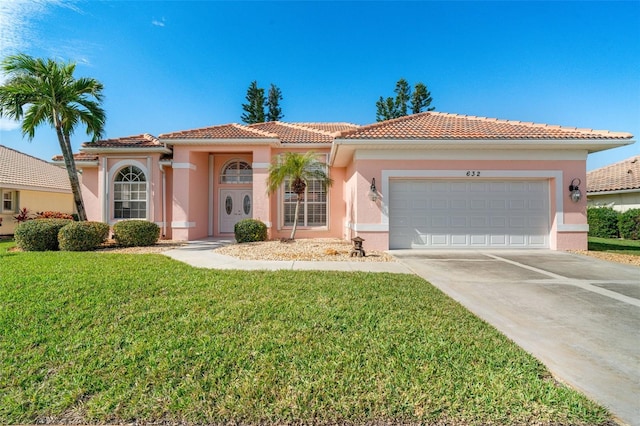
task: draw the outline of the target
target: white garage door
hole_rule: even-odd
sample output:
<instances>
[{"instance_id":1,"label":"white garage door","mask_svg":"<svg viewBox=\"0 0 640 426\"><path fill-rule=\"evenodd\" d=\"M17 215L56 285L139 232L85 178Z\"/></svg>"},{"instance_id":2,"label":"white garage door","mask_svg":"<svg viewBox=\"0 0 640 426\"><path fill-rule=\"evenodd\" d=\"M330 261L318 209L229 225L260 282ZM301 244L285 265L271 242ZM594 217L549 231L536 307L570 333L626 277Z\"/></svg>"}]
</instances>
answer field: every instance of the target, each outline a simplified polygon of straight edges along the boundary
<instances>
[{"instance_id":1,"label":"white garage door","mask_svg":"<svg viewBox=\"0 0 640 426\"><path fill-rule=\"evenodd\" d=\"M548 181L541 180L529 181L515 180L511 181L477 180L394 180L390 181L389 210L390 248L482 248L547 248L549 235L549 206Z\"/></svg>"}]
</instances>

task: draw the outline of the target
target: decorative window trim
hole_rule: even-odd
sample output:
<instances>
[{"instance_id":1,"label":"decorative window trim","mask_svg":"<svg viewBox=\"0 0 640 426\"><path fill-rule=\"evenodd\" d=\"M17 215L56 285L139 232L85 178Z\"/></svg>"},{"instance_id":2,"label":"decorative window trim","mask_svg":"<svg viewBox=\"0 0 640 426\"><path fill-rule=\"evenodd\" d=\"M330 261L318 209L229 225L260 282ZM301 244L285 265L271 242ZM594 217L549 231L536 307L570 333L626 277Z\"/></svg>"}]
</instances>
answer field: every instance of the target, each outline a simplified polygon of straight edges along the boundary
<instances>
[{"instance_id":1,"label":"decorative window trim","mask_svg":"<svg viewBox=\"0 0 640 426\"><path fill-rule=\"evenodd\" d=\"M1 211L4 213L16 213L17 211L16 198L17 200L17 191L13 190L0 190L1 196L2 206ZM9 207L6 207L8 202Z\"/></svg>"},{"instance_id":2,"label":"decorative window trim","mask_svg":"<svg viewBox=\"0 0 640 426\"><path fill-rule=\"evenodd\" d=\"M249 185L253 183L253 169L251 164L245 160L236 158L228 161L225 163L220 172L218 180L220 184L241 185Z\"/></svg>"},{"instance_id":3,"label":"decorative window trim","mask_svg":"<svg viewBox=\"0 0 640 426\"><path fill-rule=\"evenodd\" d=\"M107 198L109 215L112 221L118 222L116 221L131 219L149 219L150 215L150 185L149 172L143 163L136 161L130 161L124 160L115 164L110 168L109 175L109 187L110 193ZM116 200L116 180L123 169L127 168L129 167L134 167L140 170L143 177L144 177L145 189L145 194L144 199L128 200L130 201L141 202L145 202L144 211L144 217L116 217L116 202L122 201L124 200Z\"/></svg>"}]
</instances>

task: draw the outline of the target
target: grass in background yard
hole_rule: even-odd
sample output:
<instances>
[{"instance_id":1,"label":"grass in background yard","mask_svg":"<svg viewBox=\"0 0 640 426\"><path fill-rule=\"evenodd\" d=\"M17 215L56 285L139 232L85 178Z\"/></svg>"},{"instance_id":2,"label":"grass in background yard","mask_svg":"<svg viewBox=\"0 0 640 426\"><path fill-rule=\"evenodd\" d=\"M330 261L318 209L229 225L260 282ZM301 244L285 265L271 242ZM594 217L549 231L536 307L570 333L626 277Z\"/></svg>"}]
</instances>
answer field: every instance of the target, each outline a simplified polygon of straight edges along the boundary
<instances>
[{"instance_id":1,"label":"grass in background yard","mask_svg":"<svg viewBox=\"0 0 640 426\"><path fill-rule=\"evenodd\" d=\"M633 240L617 239L593 237L588 237L588 250L593 251L610 252L622 254L635 255L640 256L640 240Z\"/></svg>"},{"instance_id":2,"label":"grass in background yard","mask_svg":"<svg viewBox=\"0 0 640 426\"><path fill-rule=\"evenodd\" d=\"M611 419L606 411L576 392L554 382L542 364L419 277L408 275L324 272L250 272L195 269L160 255L135 255L92 253L6 253L11 243L0 244L0 424L71 420L83 423L156 422L203 424L230 420L248 423L335 422L447 422L451 424L528 424L538 422L553 424L605 424Z\"/></svg>"}]
</instances>

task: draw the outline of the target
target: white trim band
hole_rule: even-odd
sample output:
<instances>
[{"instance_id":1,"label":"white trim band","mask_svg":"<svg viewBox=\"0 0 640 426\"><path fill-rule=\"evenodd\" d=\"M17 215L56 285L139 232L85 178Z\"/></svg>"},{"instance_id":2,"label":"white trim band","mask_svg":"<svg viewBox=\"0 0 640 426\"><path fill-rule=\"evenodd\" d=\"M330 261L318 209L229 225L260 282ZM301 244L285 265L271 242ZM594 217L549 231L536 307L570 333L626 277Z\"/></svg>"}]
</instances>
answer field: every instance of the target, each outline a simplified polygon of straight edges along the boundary
<instances>
[{"instance_id":1,"label":"white trim band","mask_svg":"<svg viewBox=\"0 0 640 426\"><path fill-rule=\"evenodd\" d=\"M195 164L189 163L172 163L172 168L175 169L187 169L194 170L194 172L197 168Z\"/></svg>"},{"instance_id":2,"label":"white trim band","mask_svg":"<svg viewBox=\"0 0 640 426\"><path fill-rule=\"evenodd\" d=\"M176 221L172 221L171 223L171 227L174 228L179 229L192 228L196 226L196 223L194 222Z\"/></svg>"},{"instance_id":3,"label":"white trim band","mask_svg":"<svg viewBox=\"0 0 640 426\"><path fill-rule=\"evenodd\" d=\"M349 222L345 224L345 228L358 232L389 232L389 224L363 223L353 223Z\"/></svg>"},{"instance_id":4,"label":"white trim band","mask_svg":"<svg viewBox=\"0 0 640 426\"><path fill-rule=\"evenodd\" d=\"M589 225L587 224L559 224L557 227L557 231L560 232L588 232L589 230Z\"/></svg>"},{"instance_id":5,"label":"white trim band","mask_svg":"<svg viewBox=\"0 0 640 426\"><path fill-rule=\"evenodd\" d=\"M270 167L270 163L261 163L255 162L251 164L252 169L267 169Z\"/></svg>"}]
</instances>

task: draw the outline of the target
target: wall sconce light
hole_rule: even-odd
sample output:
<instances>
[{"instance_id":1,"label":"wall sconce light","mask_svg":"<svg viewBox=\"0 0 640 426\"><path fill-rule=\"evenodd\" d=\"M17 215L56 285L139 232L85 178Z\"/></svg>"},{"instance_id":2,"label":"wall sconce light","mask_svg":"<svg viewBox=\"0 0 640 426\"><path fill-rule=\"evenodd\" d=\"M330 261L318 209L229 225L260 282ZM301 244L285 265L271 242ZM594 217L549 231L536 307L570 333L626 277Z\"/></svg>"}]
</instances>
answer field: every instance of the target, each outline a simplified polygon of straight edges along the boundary
<instances>
[{"instance_id":1,"label":"wall sconce light","mask_svg":"<svg viewBox=\"0 0 640 426\"><path fill-rule=\"evenodd\" d=\"M581 180L578 178L574 178L571 182L569 189L570 193L570 197L573 202L578 202L581 198L582 195L579 186L581 184Z\"/></svg>"},{"instance_id":2,"label":"wall sconce light","mask_svg":"<svg viewBox=\"0 0 640 426\"><path fill-rule=\"evenodd\" d=\"M376 202L379 197L375 183L375 178L372 178L372 179L369 191L368 192L368 196L371 201Z\"/></svg>"}]
</instances>

